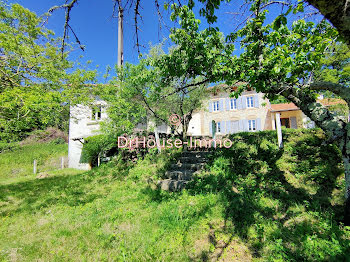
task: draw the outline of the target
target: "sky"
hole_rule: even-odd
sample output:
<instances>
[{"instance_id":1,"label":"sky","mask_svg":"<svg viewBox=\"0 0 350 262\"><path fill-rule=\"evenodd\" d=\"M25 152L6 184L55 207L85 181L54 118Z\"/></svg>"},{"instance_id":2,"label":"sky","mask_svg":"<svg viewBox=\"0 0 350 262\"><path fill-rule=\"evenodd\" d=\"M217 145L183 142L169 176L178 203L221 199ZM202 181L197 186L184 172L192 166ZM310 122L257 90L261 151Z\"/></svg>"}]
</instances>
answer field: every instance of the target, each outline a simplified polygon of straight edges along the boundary
<instances>
[{"instance_id":1,"label":"sky","mask_svg":"<svg viewBox=\"0 0 350 262\"><path fill-rule=\"evenodd\" d=\"M117 25L118 19L112 17L113 7L113 0L80 0L76 6L72 9L70 24L81 42L86 47L84 52L79 49L71 52L70 59L74 60L83 55L82 62L91 61L93 62L87 67L94 70L97 66L100 73L100 81L108 65L113 67L117 62ZM164 27L161 31L159 28L159 22L156 8L153 0L142 0L140 12L142 16L139 26L141 30L139 35L140 43L145 47L141 48L141 53L147 53L150 44L156 44L160 42L169 35L169 30ZM222 32L226 35L234 30L236 26L242 18L240 15L244 10L238 1L232 1L232 3L223 5L216 13L219 18L218 26ZM136 44L133 9L124 14L124 62L138 63L138 54ZM9 0L8 3L18 3L39 15L46 13L53 6L61 4L65 2L61 0ZM58 10L53 13L45 26L55 32L56 36L60 37L63 35L64 17L64 10ZM163 15L164 20L170 27L176 25L169 20L170 13L166 11ZM202 18L201 30L208 26ZM70 33L70 42L74 41L73 33ZM196 17L200 18L198 15L198 6L197 4ZM276 10L271 10L272 13L276 13ZM233 16L232 12L239 14Z\"/></svg>"},{"instance_id":2,"label":"sky","mask_svg":"<svg viewBox=\"0 0 350 262\"><path fill-rule=\"evenodd\" d=\"M84 52L79 49L74 51L72 55L73 60L82 55L84 61L92 60L91 69L99 64L99 71L103 72L108 65L112 66L117 63L117 25L118 19L112 17L113 6L113 2L109 0L98 1L94 0L84 0L78 2L78 5L72 9L70 25L76 33L80 41L86 47ZM150 43L158 43L163 37L158 31L158 20L154 5L143 5L142 14L143 12L143 23L140 25L141 29L140 36L142 42L146 47ZM134 25L132 13L126 13L124 21L124 60L133 63L137 63L138 59L138 54L136 46ZM52 6L60 4L64 1L50 0L17 0L8 2L13 3L18 3L40 16L49 10ZM64 15L64 10L58 10L53 13L45 26L55 32L56 36L60 37L63 35ZM74 41L73 33L70 33L70 41ZM169 34L164 32L164 36ZM145 52L146 48L141 50ZM152 0L147 1L152 2Z\"/></svg>"}]
</instances>

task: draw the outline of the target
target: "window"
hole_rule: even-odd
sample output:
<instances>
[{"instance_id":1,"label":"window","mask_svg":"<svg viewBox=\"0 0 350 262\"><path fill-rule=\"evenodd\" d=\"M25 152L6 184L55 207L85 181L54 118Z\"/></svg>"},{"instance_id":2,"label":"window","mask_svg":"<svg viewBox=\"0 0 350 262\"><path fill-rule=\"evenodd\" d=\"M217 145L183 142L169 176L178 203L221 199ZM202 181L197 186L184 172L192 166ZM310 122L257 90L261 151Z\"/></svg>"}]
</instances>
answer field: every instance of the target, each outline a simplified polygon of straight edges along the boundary
<instances>
[{"instance_id":1,"label":"window","mask_svg":"<svg viewBox=\"0 0 350 262\"><path fill-rule=\"evenodd\" d=\"M214 112L219 111L219 101L215 101L214 103L213 101L213 110Z\"/></svg>"},{"instance_id":2,"label":"window","mask_svg":"<svg viewBox=\"0 0 350 262\"><path fill-rule=\"evenodd\" d=\"M251 131L256 131L256 120L248 120L248 130Z\"/></svg>"},{"instance_id":3,"label":"window","mask_svg":"<svg viewBox=\"0 0 350 262\"><path fill-rule=\"evenodd\" d=\"M249 96L248 98L247 96L247 108L253 108L254 107L253 96Z\"/></svg>"},{"instance_id":4,"label":"window","mask_svg":"<svg viewBox=\"0 0 350 262\"><path fill-rule=\"evenodd\" d=\"M218 122L216 124L216 132L221 133L221 124L222 123Z\"/></svg>"},{"instance_id":5,"label":"window","mask_svg":"<svg viewBox=\"0 0 350 262\"><path fill-rule=\"evenodd\" d=\"M230 110L237 109L237 100L235 99L230 99L230 109L232 109Z\"/></svg>"},{"instance_id":6,"label":"window","mask_svg":"<svg viewBox=\"0 0 350 262\"><path fill-rule=\"evenodd\" d=\"M93 107L92 110L92 114L91 119L94 120L101 120L102 110L102 106L95 106L97 107Z\"/></svg>"}]
</instances>

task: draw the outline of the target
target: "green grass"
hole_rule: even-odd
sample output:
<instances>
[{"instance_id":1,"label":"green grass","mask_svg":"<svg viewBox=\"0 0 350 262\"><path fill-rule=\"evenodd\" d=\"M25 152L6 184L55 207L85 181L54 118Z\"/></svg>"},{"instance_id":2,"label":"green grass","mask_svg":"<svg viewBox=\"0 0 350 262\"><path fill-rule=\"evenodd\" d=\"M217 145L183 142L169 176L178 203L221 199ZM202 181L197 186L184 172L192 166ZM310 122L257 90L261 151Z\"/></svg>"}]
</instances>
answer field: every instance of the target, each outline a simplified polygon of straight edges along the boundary
<instances>
[{"instance_id":1,"label":"green grass","mask_svg":"<svg viewBox=\"0 0 350 262\"><path fill-rule=\"evenodd\" d=\"M32 144L19 147L12 151L7 151L0 154L0 183L9 183L18 181L18 179L26 179L35 177L36 175L33 174L33 161L37 159L38 167L38 172L51 171L59 168L61 162L60 157L67 156L68 152L68 148L67 144L41 143Z\"/></svg>"},{"instance_id":2,"label":"green grass","mask_svg":"<svg viewBox=\"0 0 350 262\"><path fill-rule=\"evenodd\" d=\"M150 177L156 180L178 152L164 152L160 155L151 154L135 165L124 163L119 159L88 172L70 170L56 171L50 177L42 179L29 178L0 185L0 261L212 261L216 260L237 261L346 261L350 248L350 230L341 224L343 199L343 175L339 153L335 147L323 145L324 137L319 130L284 131L285 145L283 150L278 150L274 132L243 133L233 136L234 148L216 151L204 172L194 180L188 189L180 193L170 193L151 189L147 182Z\"/></svg>"}]
</instances>

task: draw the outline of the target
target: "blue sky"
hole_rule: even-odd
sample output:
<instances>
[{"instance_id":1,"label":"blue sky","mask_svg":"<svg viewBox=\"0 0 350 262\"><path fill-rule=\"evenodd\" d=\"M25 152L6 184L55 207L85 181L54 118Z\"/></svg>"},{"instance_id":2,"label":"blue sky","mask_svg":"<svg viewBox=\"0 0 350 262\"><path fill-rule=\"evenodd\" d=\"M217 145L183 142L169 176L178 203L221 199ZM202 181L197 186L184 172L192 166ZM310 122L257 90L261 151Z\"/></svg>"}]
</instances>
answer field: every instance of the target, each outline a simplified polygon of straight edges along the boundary
<instances>
[{"instance_id":1,"label":"blue sky","mask_svg":"<svg viewBox=\"0 0 350 262\"><path fill-rule=\"evenodd\" d=\"M97 1L95 0L84 0L77 3L79 4L72 9L70 24L77 34L81 42L86 48L85 52L80 51L80 49L75 50L71 55L71 59L75 59L82 55L83 57L82 61L92 60L92 64L88 68L93 69L99 64L99 71L102 76L105 71L107 65L114 66L117 62L117 18L112 18L113 4L112 0ZM169 30L165 29L159 31L159 23L156 9L154 4L154 0L143 0L141 4L140 12L143 19L140 23L141 32L139 36L141 44L146 47L141 49L143 53L147 52L149 45L158 43L169 35ZM225 35L233 31L242 18L240 15L233 16L230 12L241 13L245 10L240 8L242 1L233 1L229 4L223 4L219 11L216 13L219 18L218 26ZM137 63L138 59L138 53L135 44L135 34L133 9L125 13L124 26L124 61L133 63ZM64 3L64 1L52 0L10 0L9 3L18 3L40 15L44 14L50 7ZM60 10L54 12L47 22L46 27L54 31L57 36L62 36L63 32L64 18L64 11ZM170 21L169 17L170 13L163 13L164 21L168 23L168 26L174 26L174 23ZM271 9L271 13L277 14L278 9ZM201 29L208 25L202 20ZM70 33L71 41L74 41L73 35ZM196 9L198 12L198 4ZM199 18L197 11L197 17Z\"/></svg>"},{"instance_id":2,"label":"blue sky","mask_svg":"<svg viewBox=\"0 0 350 262\"><path fill-rule=\"evenodd\" d=\"M78 50L74 51L72 57L84 56L83 61L92 60L91 68L99 65L100 71L103 73L107 65L113 65L117 63L117 18L112 18L113 2L109 1L83 0L85 1L79 1L77 6L72 9L70 24L78 36L82 44L86 46L85 52ZM142 30L139 35L143 43L146 47L150 43L158 43L160 39L168 35L168 31L163 30L163 35L158 33L158 20L154 5L143 6L142 12L143 14L143 21L140 26ZM124 21L124 60L135 64L138 60L137 48L135 46L135 33L132 13L126 13ZM18 3L40 15L46 12L53 6L63 2L55 0L17 0L8 2L13 3ZM54 31L57 36L62 36L63 32L64 18L64 11L60 10L54 12L47 22L46 27ZM70 33L70 40L74 41L73 35ZM145 52L146 48L141 50Z\"/></svg>"},{"instance_id":3,"label":"blue sky","mask_svg":"<svg viewBox=\"0 0 350 262\"><path fill-rule=\"evenodd\" d=\"M94 0L84 0L77 3L79 4L72 9L70 24L78 36L80 40L86 47L85 53L77 49L73 54L74 58L83 55L83 61L92 60L91 68L99 64L101 73L103 73L107 65L113 65L117 63L117 18L112 18L113 0L98 1ZM146 47L140 49L143 53L147 52L149 45L158 43L169 35L169 30L165 29L159 30L159 23L156 9L153 0L141 1L142 9L139 9L143 19L140 23L141 32L139 37L141 43ZM137 63L138 59L138 54L136 46L133 10L125 13L124 26L124 61L133 63ZM41 15L48 11L50 7L64 3L64 1L50 0L10 0L9 3L18 3L34 12L38 15ZM59 10L54 12L47 22L46 27L54 31L59 38L63 34L64 14L64 10ZM227 18L223 23L221 29L226 29L230 30L230 25L232 25L232 19ZM168 23L168 26L174 26L174 23L169 20L170 12L164 12L164 21ZM208 25L203 21L201 27L203 28ZM70 32L70 40L74 41L73 35ZM224 14L226 11L220 11Z\"/></svg>"}]
</instances>

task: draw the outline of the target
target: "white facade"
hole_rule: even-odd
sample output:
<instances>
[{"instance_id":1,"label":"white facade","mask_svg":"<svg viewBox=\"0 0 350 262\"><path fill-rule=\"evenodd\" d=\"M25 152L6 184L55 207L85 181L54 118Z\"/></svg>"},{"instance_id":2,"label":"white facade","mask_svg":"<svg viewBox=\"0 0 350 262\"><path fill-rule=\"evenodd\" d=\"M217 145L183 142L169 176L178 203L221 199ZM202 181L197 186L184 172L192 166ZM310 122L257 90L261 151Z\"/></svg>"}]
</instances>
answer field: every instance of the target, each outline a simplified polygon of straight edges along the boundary
<instances>
[{"instance_id":1,"label":"white facade","mask_svg":"<svg viewBox=\"0 0 350 262\"><path fill-rule=\"evenodd\" d=\"M83 170L87 170L91 169L90 164L80 163L80 161L84 138L98 134L99 128L100 127L99 122L102 120L107 118L106 109L106 103L101 101L96 103L96 107L93 109L90 107L82 105L78 105L70 108L69 135L68 158L68 168L74 168Z\"/></svg>"}]
</instances>

